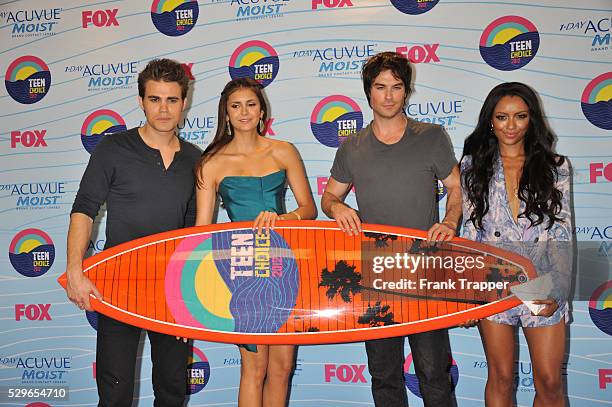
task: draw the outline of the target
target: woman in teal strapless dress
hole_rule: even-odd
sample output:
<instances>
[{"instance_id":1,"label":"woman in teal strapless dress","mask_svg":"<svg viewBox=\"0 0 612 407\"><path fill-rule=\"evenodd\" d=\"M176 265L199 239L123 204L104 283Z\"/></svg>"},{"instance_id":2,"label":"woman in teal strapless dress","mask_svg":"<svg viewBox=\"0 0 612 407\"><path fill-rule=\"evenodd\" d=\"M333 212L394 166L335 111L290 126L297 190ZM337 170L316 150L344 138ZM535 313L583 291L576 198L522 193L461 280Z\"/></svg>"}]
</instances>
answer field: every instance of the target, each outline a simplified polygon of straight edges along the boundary
<instances>
[{"instance_id":1,"label":"woman in teal strapless dress","mask_svg":"<svg viewBox=\"0 0 612 407\"><path fill-rule=\"evenodd\" d=\"M316 218L316 209L299 153L290 143L266 138L262 133L268 117L268 112L260 83L248 78L241 78L229 82L221 94L218 111L219 121L214 139L204 152L196 168L197 184L197 225L204 225L212 223L218 194L221 198L231 221L254 220L253 227L265 232L274 227L276 220L291 220L312 219ZM240 407L263 406L270 407L285 406L290 375L293 369L295 345L240 345L242 362L238 403ZM288 213L284 209L284 194L286 182L290 186L299 207Z\"/></svg>"}]
</instances>

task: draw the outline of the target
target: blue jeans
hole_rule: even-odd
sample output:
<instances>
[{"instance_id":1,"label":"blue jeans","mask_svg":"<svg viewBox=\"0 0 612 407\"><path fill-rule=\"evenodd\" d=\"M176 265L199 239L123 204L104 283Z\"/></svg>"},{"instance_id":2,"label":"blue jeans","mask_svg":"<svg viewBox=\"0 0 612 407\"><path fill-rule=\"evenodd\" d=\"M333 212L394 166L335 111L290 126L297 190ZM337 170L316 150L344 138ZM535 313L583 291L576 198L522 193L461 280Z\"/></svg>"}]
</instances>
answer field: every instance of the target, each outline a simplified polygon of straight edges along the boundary
<instances>
[{"instance_id":1,"label":"blue jeans","mask_svg":"<svg viewBox=\"0 0 612 407\"><path fill-rule=\"evenodd\" d=\"M415 371L418 378L420 391L423 397L423 402L426 407L450 407L455 405L451 384L450 373L451 361L448 333L446 329L408 335ZM366 350L368 358L368 366L372 381L372 393L376 407L404 407L408 405L403 369L404 359L404 337L397 337L385 339L366 341Z\"/></svg>"}]
</instances>

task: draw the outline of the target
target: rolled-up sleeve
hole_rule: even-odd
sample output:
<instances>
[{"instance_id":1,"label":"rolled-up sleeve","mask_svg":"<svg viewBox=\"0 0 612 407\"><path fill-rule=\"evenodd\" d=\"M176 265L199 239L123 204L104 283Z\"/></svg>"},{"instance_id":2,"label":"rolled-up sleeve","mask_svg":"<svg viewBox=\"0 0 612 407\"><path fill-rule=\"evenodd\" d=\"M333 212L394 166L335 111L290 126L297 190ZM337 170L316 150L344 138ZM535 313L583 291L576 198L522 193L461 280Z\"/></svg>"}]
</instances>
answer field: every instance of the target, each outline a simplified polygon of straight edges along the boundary
<instances>
[{"instance_id":1,"label":"rolled-up sleeve","mask_svg":"<svg viewBox=\"0 0 612 407\"><path fill-rule=\"evenodd\" d=\"M114 174L112 141L109 138L103 137L96 147L91 156L80 183L76 197L72 207L71 213L82 213L93 219L95 219L101 206L106 200Z\"/></svg>"}]
</instances>

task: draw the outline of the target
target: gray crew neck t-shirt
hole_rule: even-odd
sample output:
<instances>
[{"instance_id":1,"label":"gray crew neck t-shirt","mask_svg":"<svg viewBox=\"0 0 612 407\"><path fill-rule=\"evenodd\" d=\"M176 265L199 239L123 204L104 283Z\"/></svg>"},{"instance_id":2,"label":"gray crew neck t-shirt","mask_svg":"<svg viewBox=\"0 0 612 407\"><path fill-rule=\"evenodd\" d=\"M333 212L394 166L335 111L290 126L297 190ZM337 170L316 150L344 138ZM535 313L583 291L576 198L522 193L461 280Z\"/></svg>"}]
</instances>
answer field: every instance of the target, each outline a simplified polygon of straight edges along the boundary
<instances>
[{"instance_id":1,"label":"gray crew neck t-shirt","mask_svg":"<svg viewBox=\"0 0 612 407\"><path fill-rule=\"evenodd\" d=\"M441 126L409 120L404 135L397 143L386 145L374 136L371 123L354 136L347 139L338 149L331 171L331 175L337 182L354 184L360 219L364 222L428 230L439 218L436 196L436 181L445 179L457 163L449 137Z\"/></svg>"}]
</instances>

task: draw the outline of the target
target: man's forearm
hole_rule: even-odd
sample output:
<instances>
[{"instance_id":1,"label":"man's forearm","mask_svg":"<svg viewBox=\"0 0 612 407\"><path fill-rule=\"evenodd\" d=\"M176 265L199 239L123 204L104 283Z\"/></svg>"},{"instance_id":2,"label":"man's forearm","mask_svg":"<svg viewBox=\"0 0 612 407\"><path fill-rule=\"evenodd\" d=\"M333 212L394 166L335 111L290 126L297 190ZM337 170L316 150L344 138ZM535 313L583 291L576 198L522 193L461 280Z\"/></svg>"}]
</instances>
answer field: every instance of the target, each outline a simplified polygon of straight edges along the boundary
<instances>
[{"instance_id":1,"label":"man's forearm","mask_svg":"<svg viewBox=\"0 0 612 407\"><path fill-rule=\"evenodd\" d=\"M86 252L88 244L92 231L93 220L87 215L80 213L73 213L70 218L70 222L67 241L67 264L66 269L69 277L75 273L82 271L82 262Z\"/></svg>"},{"instance_id":2,"label":"man's forearm","mask_svg":"<svg viewBox=\"0 0 612 407\"><path fill-rule=\"evenodd\" d=\"M459 186L455 186L447 189L447 194L446 211L445 216L442 223L446 223L456 229L459 223L462 213L461 190Z\"/></svg>"},{"instance_id":3,"label":"man's forearm","mask_svg":"<svg viewBox=\"0 0 612 407\"><path fill-rule=\"evenodd\" d=\"M325 191L322 197L321 204L321 208L326 215L330 218L333 218L332 213L332 207L337 204L341 204L343 203L338 197L331 193Z\"/></svg>"}]
</instances>

